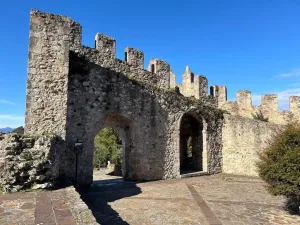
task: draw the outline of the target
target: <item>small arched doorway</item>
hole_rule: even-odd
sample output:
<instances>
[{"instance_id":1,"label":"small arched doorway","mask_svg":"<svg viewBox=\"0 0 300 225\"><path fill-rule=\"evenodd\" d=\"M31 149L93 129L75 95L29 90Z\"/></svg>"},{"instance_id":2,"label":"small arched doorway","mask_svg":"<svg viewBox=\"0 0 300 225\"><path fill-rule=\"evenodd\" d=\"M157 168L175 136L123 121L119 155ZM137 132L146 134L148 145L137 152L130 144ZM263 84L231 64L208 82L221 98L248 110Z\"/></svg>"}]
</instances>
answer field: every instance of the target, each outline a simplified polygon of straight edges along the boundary
<instances>
[{"instance_id":1,"label":"small arched doorway","mask_svg":"<svg viewBox=\"0 0 300 225\"><path fill-rule=\"evenodd\" d=\"M122 145L122 141L119 137L118 133L111 127L105 127L95 136L94 143L94 159L93 157L94 174L93 179L98 180L102 178L107 178L109 174L110 176L117 177L122 176L122 162L123 156Z\"/></svg>"},{"instance_id":2,"label":"small arched doorway","mask_svg":"<svg viewBox=\"0 0 300 225\"><path fill-rule=\"evenodd\" d=\"M129 119L117 113L108 114L100 124L96 124L94 136L93 157L93 181L105 180L110 179L119 179L128 180L133 173L133 169L130 165L130 154L132 149L131 130L131 123ZM112 176L109 178L110 174Z\"/></svg>"},{"instance_id":3,"label":"small arched doorway","mask_svg":"<svg viewBox=\"0 0 300 225\"><path fill-rule=\"evenodd\" d=\"M189 114L184 114L181 119L180 128L180 174L184 174L196 172L207 172L207 160L205 148L206 144L205 140L206 136L205 129L203 129L204 125L202 120L199 120Z\"/></svg>"}]
</instances>

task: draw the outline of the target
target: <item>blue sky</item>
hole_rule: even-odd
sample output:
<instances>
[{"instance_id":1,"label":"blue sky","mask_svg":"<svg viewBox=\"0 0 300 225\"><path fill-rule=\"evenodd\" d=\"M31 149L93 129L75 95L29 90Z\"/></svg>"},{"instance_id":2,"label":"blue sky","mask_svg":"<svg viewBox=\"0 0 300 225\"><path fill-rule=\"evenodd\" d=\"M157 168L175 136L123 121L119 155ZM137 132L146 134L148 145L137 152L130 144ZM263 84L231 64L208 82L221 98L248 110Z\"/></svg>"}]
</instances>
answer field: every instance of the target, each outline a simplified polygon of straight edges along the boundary
<instances>
[{"instance_id":1,"label":"blue sky","mask_svg":"<svg viewBox=\"0 0 300 225\"><path fill-rule=\"evenodd\" d=\"M182 74L188 64L195 74L204 74L208 79L210 84L227 85L229 100L235 100L235 94L237 90L251 90L254 104L260 104L260 94L277 93L281 109L288 109L288 95L300 95L300 0L189 0L183 1L157 0L145 1L141 0L87 1L52 0L48 1L26 0L1 1L0 26L1 30L0 41L0 127L15 127L24 124L29 25L29 16L30 8L53 13L67 15L83 25L83 45L93 46L95 34L99 32L111 36L117 40L117 57L124 60L124 50L128 45L143 50L145 54L145 69L149 62L150 58L160 58L166 60L171 66L177 77L177 83L181 83Z\"/></svg>"}]
</instances>

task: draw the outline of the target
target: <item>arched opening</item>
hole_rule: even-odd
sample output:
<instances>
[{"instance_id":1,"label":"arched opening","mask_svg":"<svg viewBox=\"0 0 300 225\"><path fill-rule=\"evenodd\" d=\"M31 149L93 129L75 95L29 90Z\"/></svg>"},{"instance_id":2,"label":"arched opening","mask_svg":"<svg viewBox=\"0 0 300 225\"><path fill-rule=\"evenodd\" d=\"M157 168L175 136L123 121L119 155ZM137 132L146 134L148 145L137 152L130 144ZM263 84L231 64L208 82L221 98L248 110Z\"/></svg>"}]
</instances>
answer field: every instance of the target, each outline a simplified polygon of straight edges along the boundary
<instances>
[{"instance_id":1,"label":"arched opening","mask_svg":"<svg viewBox=\"0 0 300 225\"><path fill-rule=\"evenodd\" d=\"M127 52L125 52L125 62L127 62Z\"/></svg>"},{"instance_id":2,"label":"arched opening","mask_svg":"<svg viewBox=\"0 0 300 225\"><path fill-rule=\"evenodd\" d=\"M154 74L155 72L155 65L153 64L151 64L151 73Z\"/></svg>"},{"instance_id":3,"label":"arched opening","mask_svg":"<svg viewBox=\"0 0 300 225\"><path fill-rule=\"evenodd\" d=\"M104 120L100 126L100 132L98 129L94 136L93 167L93 182L98 181L110 180L114 179L119 181L120 180L128 180L134 172L130 166L130 158L129 154L132 152L131 133L131 124L129 120L125 117L119 114L112 113L106 116Z\"/></svg>"},{"instance_id":4,"label":"arched opening","mask_svg":"<svg viewBox=\"0 0 300 225\"><path fill-rule=\"evenodd\" d=\"M191 115L187 114L184 114L181 120L180 127L180 174L184 174L203 171L206 172L206 153L204 150L205 142L204 140L205 132L203 129L203 122L196 119Z\"/></svg>"},{"instance_id":5,"label":"arched opening","mask_svg":"<svg viewBox=\"0 0 300 225\"><path fill-rule=\"evenodd\" d=\"M93 180L100 180L105 178L108 179L112 176L115 177L122 177L122 161L123 157L122 142L117 132L111 127L105 127L95 136L94 143L94 155L93 159L94 173Z\"/></svg>"}]
</instances>

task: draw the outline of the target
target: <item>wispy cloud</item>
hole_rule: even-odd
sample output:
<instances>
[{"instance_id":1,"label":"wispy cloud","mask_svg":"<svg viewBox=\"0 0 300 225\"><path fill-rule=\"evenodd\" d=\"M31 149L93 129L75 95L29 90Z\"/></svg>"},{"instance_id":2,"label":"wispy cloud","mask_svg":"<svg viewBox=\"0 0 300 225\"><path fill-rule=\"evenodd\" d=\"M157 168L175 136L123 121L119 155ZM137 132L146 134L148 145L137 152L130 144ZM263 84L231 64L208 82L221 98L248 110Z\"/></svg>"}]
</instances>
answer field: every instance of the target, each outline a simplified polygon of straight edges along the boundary
<instances>
[{"instance_id":1,"label":"wispy cloud","mask_svg":"<svg viewBox=\"0 0 300 225\"><path fill-rule=\"evenodd\" d=\"M294 68L296 69L292 69L289 73L283 73L278 76L281 78L287 78L296 77L300 76L300 68Z\"/></svg>"},{"instance_id":2,"label":"wispy cloud","mask_svg":"<svg viewBox=\"0 0 300 225\"><path fill-rule=\"evenodd\" d=\"M16 103L14 103L14 102L3 99L0 99L0 103L12 105L16 105Z\"/></svg>"},{"instance_id":3,"label":"wispy cloud","mask_svg":"<svg viewBox=\"0 0 300 225\"><path fill-rule=\"evenodd\" d=\"M15 128L20 126L24 126L24 116L19 116L7 114L0 114L0 128L8 127Z\"/></svg>"}]
</instances>

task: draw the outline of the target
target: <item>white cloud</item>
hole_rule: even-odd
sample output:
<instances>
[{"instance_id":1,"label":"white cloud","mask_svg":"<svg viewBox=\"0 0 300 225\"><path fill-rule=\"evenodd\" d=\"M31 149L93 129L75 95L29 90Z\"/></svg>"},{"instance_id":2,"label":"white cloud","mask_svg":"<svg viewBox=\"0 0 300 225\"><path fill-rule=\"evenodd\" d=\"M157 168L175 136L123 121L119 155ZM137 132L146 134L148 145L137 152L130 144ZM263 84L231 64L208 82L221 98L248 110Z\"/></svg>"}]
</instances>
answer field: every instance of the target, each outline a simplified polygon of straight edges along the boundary
<instances>
[{"instance_id":1,"label":"white cloud","mask_svg":"<svg viewBox=\"0 0 300 225\"><path fill-rule=\"evenodd\" d=\"M300 76L300 68L295 68L297 69L292 69L292 71L288 73L284 73L279 75L279 77L283 78L287 78L296 77Z\"/></svg>"},{"instance_id":2,"label":"white cloud","mask_svg":"<svg viewBox=\"0 0 300 225\"><path fill-rule=\"evenodd\" d=\"M24 126L24 116L20 116L5 114L0 114L0 128L8 127L15 128L20 126Z\"/></svg>"},{"instance_id":3,"label":"white cloud","mask_svg":"<svg viewBox=\"0 0 300 225\"><path fill-rule=\"evenodd\" d=\"M17 105L15 103L4 99L0 99L0 103L12 105Z\"/></svg>"}]
</instances>

